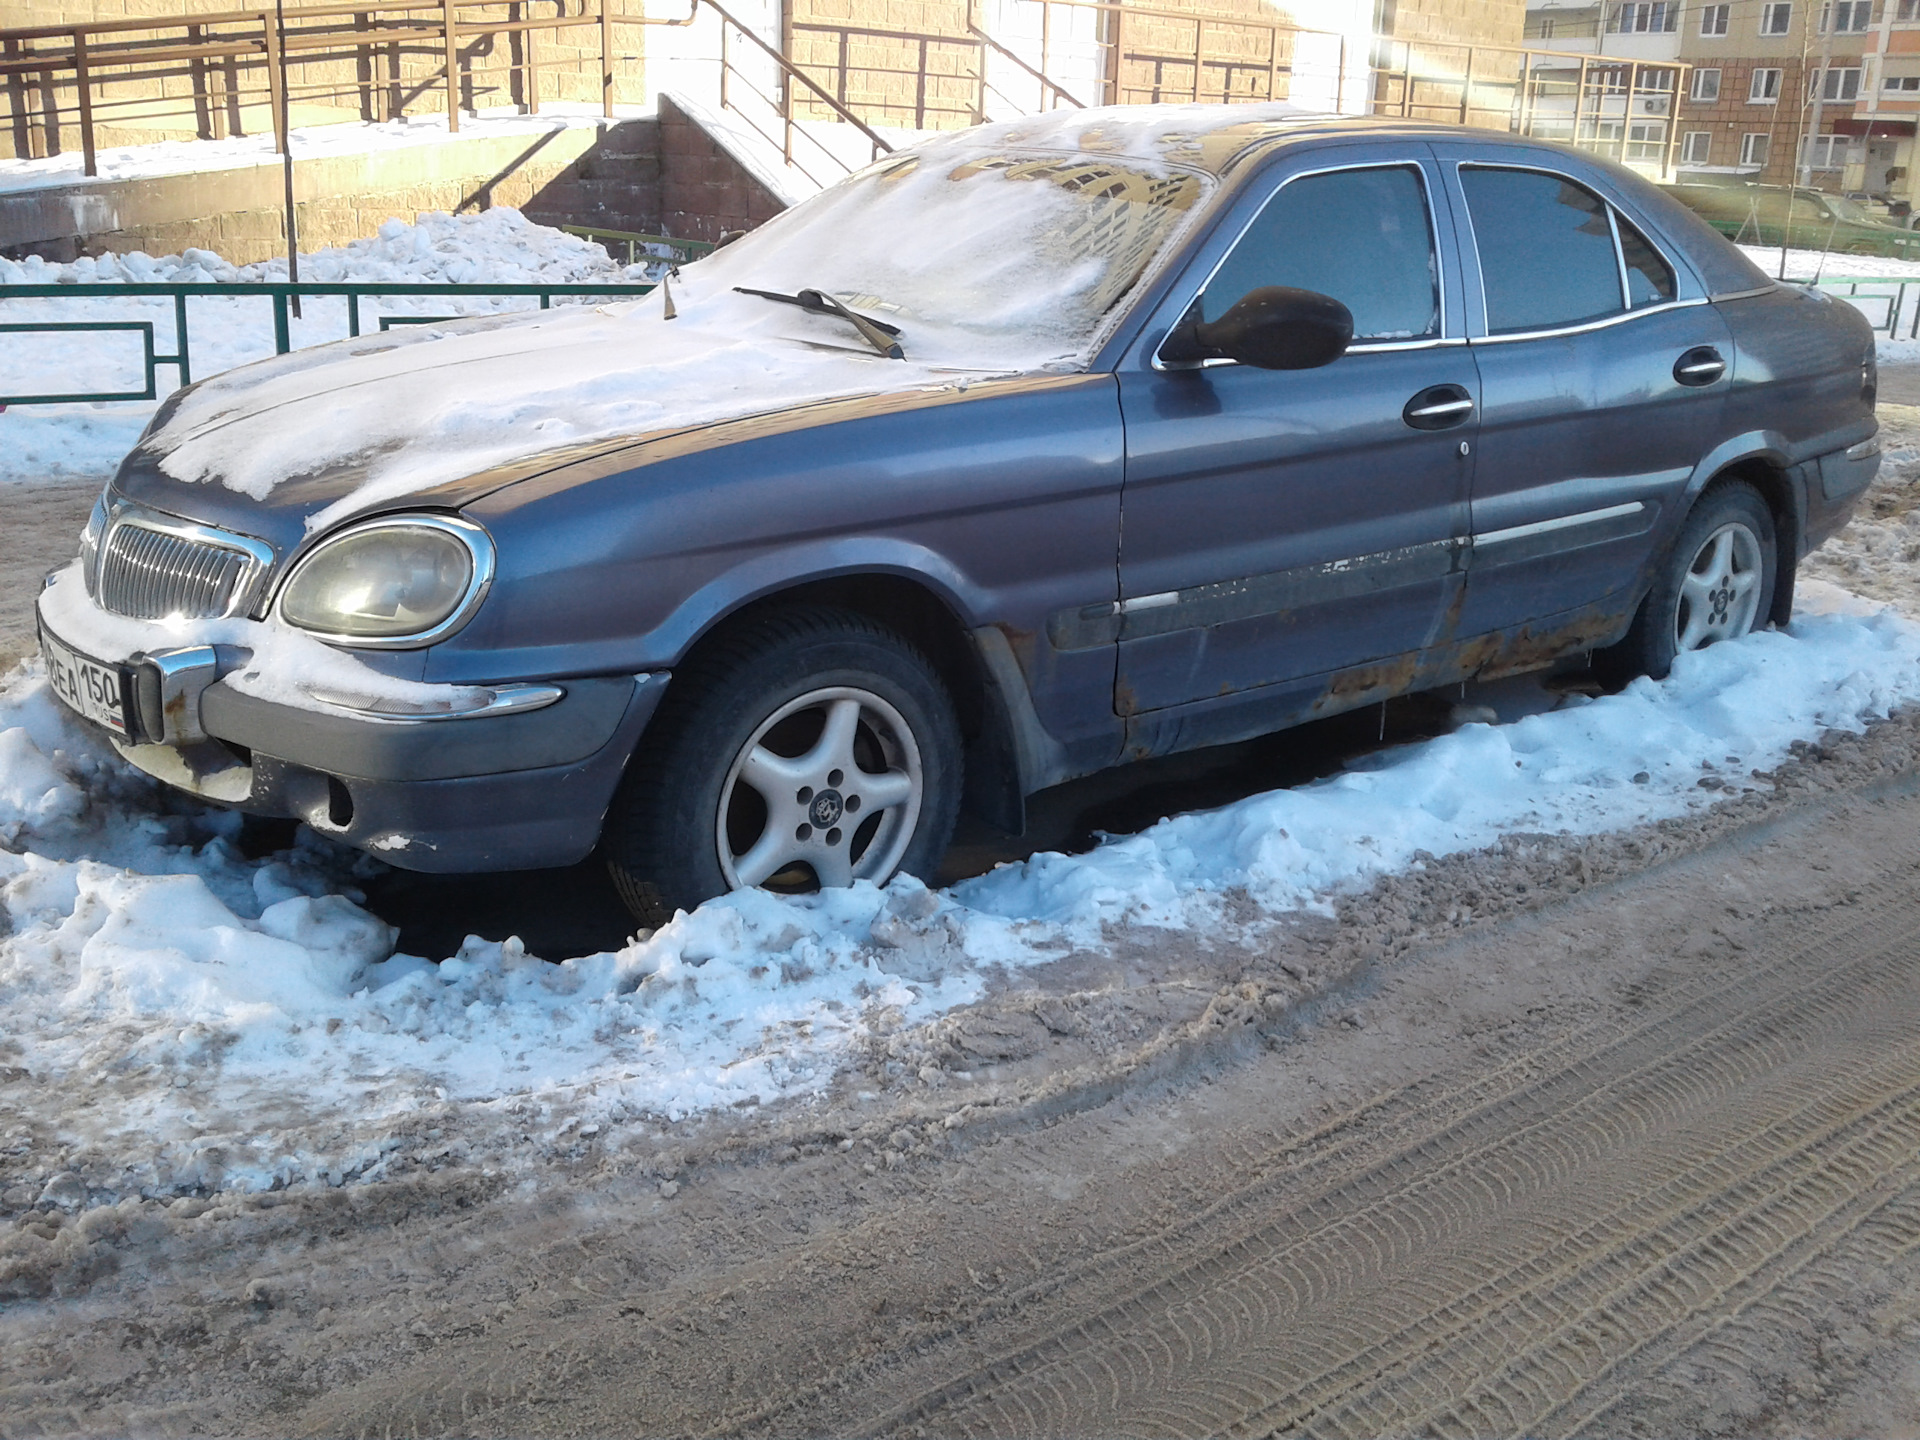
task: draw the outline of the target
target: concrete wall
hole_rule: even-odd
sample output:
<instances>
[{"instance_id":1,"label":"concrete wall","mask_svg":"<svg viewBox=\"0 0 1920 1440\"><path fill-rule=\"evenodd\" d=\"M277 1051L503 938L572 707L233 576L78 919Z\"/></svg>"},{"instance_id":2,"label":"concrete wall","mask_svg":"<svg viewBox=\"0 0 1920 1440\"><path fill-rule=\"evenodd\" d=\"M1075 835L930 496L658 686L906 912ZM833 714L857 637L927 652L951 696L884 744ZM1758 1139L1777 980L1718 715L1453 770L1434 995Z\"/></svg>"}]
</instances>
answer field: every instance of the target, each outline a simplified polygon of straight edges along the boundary
<instances>
[{"instance_id":1,"label":"concrete wall","mask_svg":"<svg viewBox=\"0 0 1920 1440\"><path fill-rule=\"evenodd\" d=\"M651 120L581 126L534 134L465 139L302 161L296 167L296 217L303 249L317 249L370 235L390 216L412 221L421 211L468 211L513 204L546 223L597 223L620 229L654 230L658 222L657 132ZM285 253L281 167L271 164L130 180L97 180L40 190L0 192L0 251L68 259L78 253L124 252L175 253L188 246L204 246L242 264Z\"/></svg>"}]
</instances>

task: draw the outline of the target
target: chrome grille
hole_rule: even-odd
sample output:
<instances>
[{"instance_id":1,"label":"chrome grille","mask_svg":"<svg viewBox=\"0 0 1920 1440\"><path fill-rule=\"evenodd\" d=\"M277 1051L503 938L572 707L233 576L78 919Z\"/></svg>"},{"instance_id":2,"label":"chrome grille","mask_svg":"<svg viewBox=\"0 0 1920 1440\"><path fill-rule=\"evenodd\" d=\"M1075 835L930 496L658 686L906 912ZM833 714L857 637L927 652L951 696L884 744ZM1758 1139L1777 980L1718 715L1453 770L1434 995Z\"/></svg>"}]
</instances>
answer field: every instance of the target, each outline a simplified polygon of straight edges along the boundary
<instances>
[{"instance_id":1,"label":"chrome grille","mask_svg":"<svg viewBox=\"0 0 1920 1440\"><path fill-rule=\"evenodd\" d=\"M261 543L198 526L122 516L113 523L98 554L94 594L99 605L112 612L135 619L159 619L176 616L191 619L220 618L243 610L265 565Z\"/></svg>"}]
</instances>

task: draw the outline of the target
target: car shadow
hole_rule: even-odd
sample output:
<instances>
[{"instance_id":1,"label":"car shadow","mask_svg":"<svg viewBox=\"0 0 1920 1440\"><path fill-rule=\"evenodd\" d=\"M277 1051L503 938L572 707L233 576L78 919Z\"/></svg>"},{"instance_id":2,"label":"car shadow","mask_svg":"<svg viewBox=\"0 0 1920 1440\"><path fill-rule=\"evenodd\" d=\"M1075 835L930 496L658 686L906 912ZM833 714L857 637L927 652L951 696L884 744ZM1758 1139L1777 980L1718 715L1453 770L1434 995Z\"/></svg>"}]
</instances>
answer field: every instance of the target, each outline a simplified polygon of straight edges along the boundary
<instances>
[{"instance_id":1,"label":"car shadow","mask_svg":"<svg viewBox=\"0 0 1920 1440\"><path fill-rule=\"evenodd\" d=\"M1568 691L1598 692L1586 671L1554 677L1524 676L1505 681L1419 693L1252 740L1135 763L1050 788L1029 798L1027 833L1015 839L964 817L936 880L944 886L1043 851L1083 854L1107 836L1137 833L1172 815L1222 806L1266 791L1300 785L1338 773L1359 758L1394 746L1432 739L1490 711L1503 721L1554 707ZM553 960L621 948L635 929L597 856L568 868L472 875L424 875L394 869L366 883L366 908L399 929L399 950L436 960L455 954L470 934L494 942L518 935L531 953Z\"/></svg>"}]
</instances>

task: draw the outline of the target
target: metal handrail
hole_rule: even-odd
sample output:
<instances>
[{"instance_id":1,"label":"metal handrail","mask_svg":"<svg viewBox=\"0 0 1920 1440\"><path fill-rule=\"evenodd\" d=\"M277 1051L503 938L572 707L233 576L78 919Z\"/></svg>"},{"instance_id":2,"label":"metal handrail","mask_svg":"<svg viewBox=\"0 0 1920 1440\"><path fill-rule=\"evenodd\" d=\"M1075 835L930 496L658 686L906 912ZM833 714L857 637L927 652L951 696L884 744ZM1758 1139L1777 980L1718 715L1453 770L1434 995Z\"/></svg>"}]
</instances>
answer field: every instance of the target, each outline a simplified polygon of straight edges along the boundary
<instances>
[{"instance_id":1,"label":"metal handrail","mask_svg":"<svg viewBox=\"0 0 1920 1440\"><path fill-rule=\"evenodd\" d=\"M694 0L695 4L705 4L771 59L783 73L807 87L816 97L844 121L853 125L876 147L876 153L891 153L893 146L748 26L738 20L715 0ZM786 121L790 127L792 123L789 111Z\"/></svg>"},{"instance_id":2,"label":"metal handrail","mask_svg":"<svg viewBox=\"0 0 1920 1440\"><path fill-rule=\"evenodd\" d=\"M996 40L969 19L969 27L973 35L984 45L1011 62L1031 77L1052 90L1056 98L1066 100L1076 108L1085 109L1087 105L1017 54Z\"/></svg>"},{"instance_id":3,"label":"metal handrail","mask_svg":"<svg viewBox=\"0 0 1920 1440\"><path fill-rule=\"evenodd\" d=\"M273 304L276 355L291 351L290 307L293 300L306 297L344 297L348 303L348 338L361 335L360 300L370 297L444 298L458 296L537 297L544 311L555 297L634 299L650 293L656 286L643 282L599 283L269 282L149 282L70 284L0 284L0 303L13 299L93 300L135 298L172 299L176 342L172 354L157 352L152 321L118 320L0 323L0 334L144 331L145 388L139 391L0 396L0 412L13 405L149 400L157 396L156 370L159 365L173 365L182 386L192 381L188 298L199 297L231 299L266 298Z\"/></svg>"}]
</instances>

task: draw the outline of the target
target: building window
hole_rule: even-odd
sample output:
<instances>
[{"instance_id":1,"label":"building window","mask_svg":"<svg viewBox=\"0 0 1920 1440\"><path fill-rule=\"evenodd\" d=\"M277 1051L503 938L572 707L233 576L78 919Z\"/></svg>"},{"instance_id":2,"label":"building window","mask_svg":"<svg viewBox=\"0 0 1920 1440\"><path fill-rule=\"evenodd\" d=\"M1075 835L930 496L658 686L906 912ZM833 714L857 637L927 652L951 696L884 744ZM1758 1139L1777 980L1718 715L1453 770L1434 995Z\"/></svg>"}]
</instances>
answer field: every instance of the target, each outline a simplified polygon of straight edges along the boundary
<instances>
[{"instance_id":1,"label":"building window","mask_svg":"<svg viewBox=\"0 0 1920 1440\"><path fill-rule=\"evenodd\" d=\"M1759 32L1763 36L1789 34L1791 30L1792 10L1791 0L1775 0L1775 3L1766 3L1761 6Z\"/></svg>"},{"instance_id":2,"label":"building window","mask_svg":"<svg viewBox=\"0 0 1920 1440\"><path fill-rule=\"evenodd\" d=\"M1887 76L1883 82L1883 90L1887 92L1920 93L1920 74L1911 76Z\"/></svg>"},{"instance_id":3,"label":"building window","mask_svg":"<svg viewBox=\"0 0 1920 1440\"><path fill-rule=\"evenodd\" d=\"M1745 167L1764 167L1769 159L1770 137L1766 132L1751 132L1743 135L1740 154L1740 164Z\"/></svg>"},{"instance_id":4,"label":"building window","mask_svg":"<svg viewBox=\"0 0 1920 1440\"><path fill-rule=\"evenodd\" d=\"M1911 21L1920 17L1920 0L1899 0L1897 11L1897 20L1902 21Z\"/></svg>"},{"instance_id":5,"label":"building window","mask_svg":"<svg viewBox=\"0 0 1920 1440\"><path fill-rule=\"evenodd\" d=\"M1682 141L1680 159L1682 164L1695 165L1707 165L1710 161L1712 132L1702 131L1684 133Z\"/></svg>"},{"instance_id":6,"label":"building window","mask_svg":"<svg viewBox=\"0 0 1920 1440\"><path fill-rule=\"evenodd\" d=\"M1665 0L1629 0L1614 7L1609 26L1609 33L1670 33L1676 30L1679 11L1679 4L1670 4Z\"/></svg>"},{"instance_id":7,"label":"building window","mask_svg":"<svg viewBox=\"0 0 1920 1440\"><path fill-rule=\"evenodd\" d=\"M1706 103L1717 102L1720 92L1721 69L1717 68L1701 68L1693 71L1690 95L1691 100Z\"/></svg>"},{"instance_id":8,"label":"building window","mask_svg":"<svg viewBox=\"0 0 1920 1440\"><path fill-rule=\"evenodd\" d=\"M1703 6L1701 11L1700 35L1705 36L1726 36L1729 32L1730 4L1722 3ZM1909 3L1920 3L1920 0L1909 0Z\"/></svg>"},{"instance_id":9,"label":"building window","mask_svg":"<svg viewBox=\"0 0 1920 1440\"><path fill-rule=\"evenodd\" d=\"M1755 68L1750 75L1749 103L1774 103L1778 99L1782 72L1780 68Z\"/></svg>"},{"instance_id":10,"label":"building window","mask_svg":"<svg viewBox=\"0 0 1920 1440\"><path fill-rule=\"evenodd\" d=\"M1843 169L1846 161L1846 154L1850 137L1833 134L1825 134L1806 137L1802 163L1817 171L1830 171Z\"/></svg>"},{"instance_id":11,"label":"building window","mask_svg":"<svg viewBox=\"0 0 1920 1440\"><path fill-rule=\"evenodd\" d=\"M1866 31L1871 23L1872 0L1830 0L1822 9L1820 23L1821 33L1828 33L1830 28L1834 33L1857 33Z\"/></svg>"},{"instance_id":12,"label":"building window","mask_svg":"<svg viewBox=\"0 0 1920 1440\"><path fill-rule=\"evenodd\" d=\"M1850 102L1856 99L1859 91L1860 67L1831 67L1824 70L1814 70L1809 85L1809 98L1830 101Z\"/></svg>"},{"instance_id":13,"label":"building window","mask_svg":"<svg viewBox=\"0 0 1920 1440\"><path fill-rule=\"evenodd\" d=\"M1666 146L1666 126L1664 121L1634 121L1629 124L1624 158L1631 161L1658 162L1664 158Z\"/></svg>"}]
</instances>

